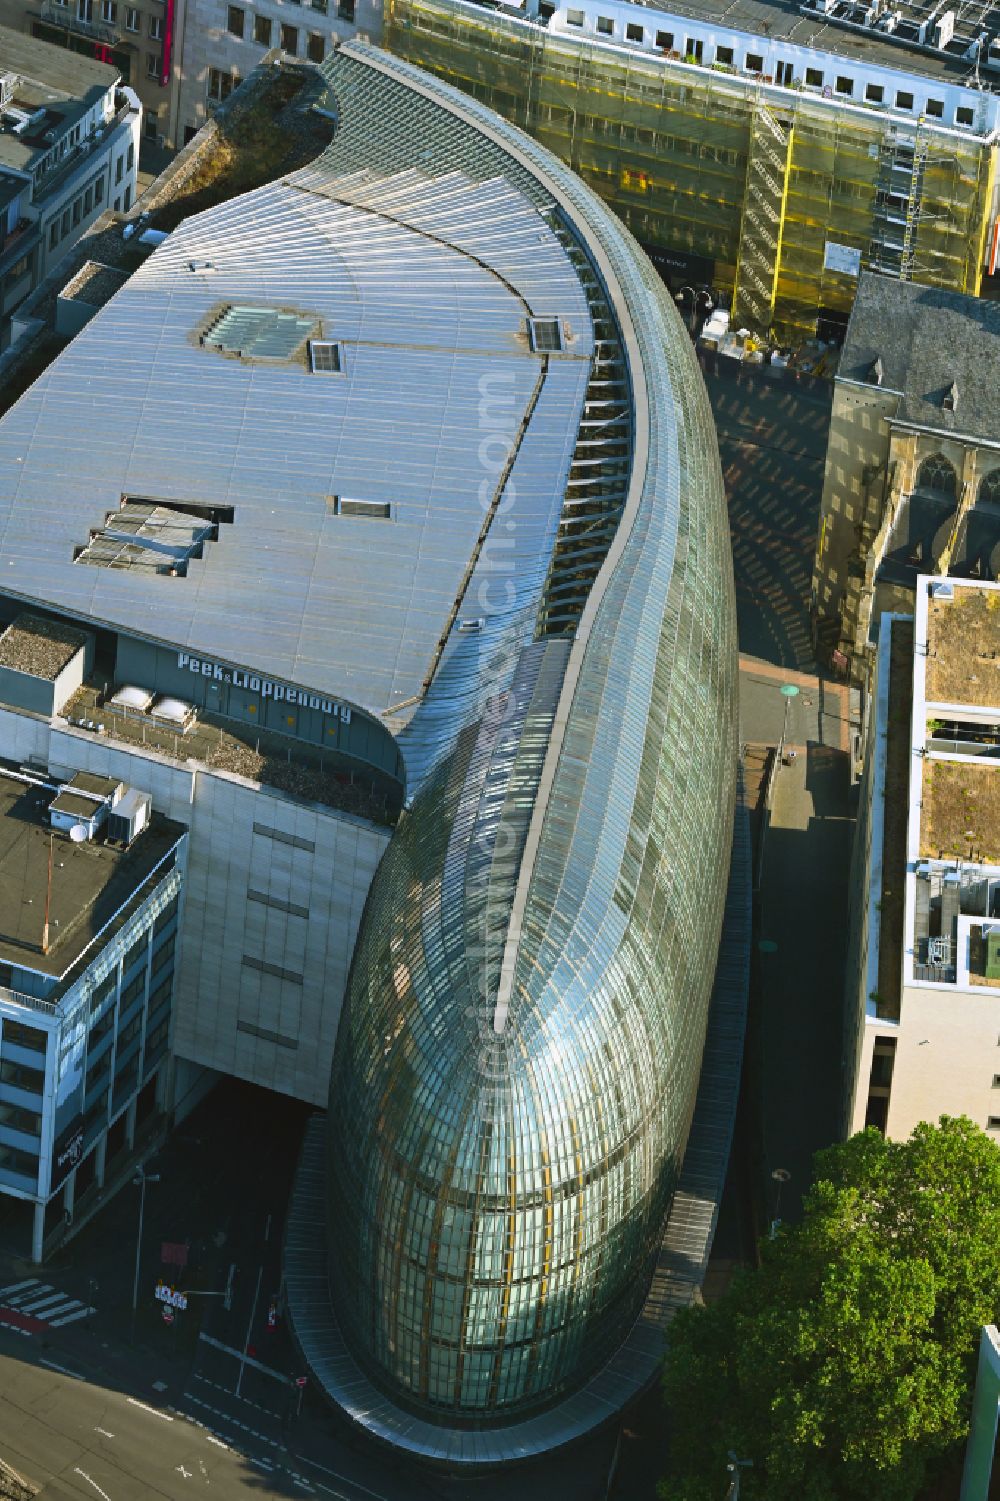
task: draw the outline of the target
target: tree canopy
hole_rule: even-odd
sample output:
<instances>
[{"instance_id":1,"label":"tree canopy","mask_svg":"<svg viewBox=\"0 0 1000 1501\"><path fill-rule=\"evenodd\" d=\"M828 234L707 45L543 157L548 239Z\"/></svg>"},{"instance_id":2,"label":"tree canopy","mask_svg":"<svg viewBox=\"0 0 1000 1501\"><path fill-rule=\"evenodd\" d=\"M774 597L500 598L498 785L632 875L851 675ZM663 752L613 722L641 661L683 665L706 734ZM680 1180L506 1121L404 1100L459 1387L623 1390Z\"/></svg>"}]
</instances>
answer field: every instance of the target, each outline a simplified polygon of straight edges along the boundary
<instances>
[{"instance_id":1,"label":"tree canopy","mask_svg":"<svg viewBox=\"0 0 1000 1501\"><path fill-rule=\"evenodd\" d=\"M669 1473L660 1486L665 1501L720 1501L726 1494L728 1452L754 1463L740 1474L743 1501L910 1501L938 1460L954 1452L967 1433L980 1327L996 1321L1000 1307L1000 1147L968 1119L942 1117L939 1124L921 1123L907 1142L890 1142L872 1128L819 1153L801 1221L763 1244L760 1269L739 1273L717 1303L682 1310L673 1321L663 1377L670 1432Z\"/></svg>"}]
</instances>

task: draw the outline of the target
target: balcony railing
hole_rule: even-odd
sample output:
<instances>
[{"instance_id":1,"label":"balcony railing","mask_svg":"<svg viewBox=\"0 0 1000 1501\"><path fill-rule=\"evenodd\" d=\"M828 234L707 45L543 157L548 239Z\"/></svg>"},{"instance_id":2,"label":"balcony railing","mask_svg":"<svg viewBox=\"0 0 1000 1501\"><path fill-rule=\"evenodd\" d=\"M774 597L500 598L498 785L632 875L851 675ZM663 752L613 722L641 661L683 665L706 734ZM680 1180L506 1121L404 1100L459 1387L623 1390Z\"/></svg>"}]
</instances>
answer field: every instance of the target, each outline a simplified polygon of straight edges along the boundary
<instances>
[{"instance_id":1,"label":"balcony railing","mask_svg":"<svg viewBox=\"0 0 1000 1501\"><path fill-rule=\"evenodd\" d=\"M88 20L81 17L77 6L73 4L60 5L53 0L43 0L41 11L41 18L43 22L59 27L92 40L111 46L118 44L122 36L120 28L115 24L99 20Z\"/></svg>"}]
</instances>

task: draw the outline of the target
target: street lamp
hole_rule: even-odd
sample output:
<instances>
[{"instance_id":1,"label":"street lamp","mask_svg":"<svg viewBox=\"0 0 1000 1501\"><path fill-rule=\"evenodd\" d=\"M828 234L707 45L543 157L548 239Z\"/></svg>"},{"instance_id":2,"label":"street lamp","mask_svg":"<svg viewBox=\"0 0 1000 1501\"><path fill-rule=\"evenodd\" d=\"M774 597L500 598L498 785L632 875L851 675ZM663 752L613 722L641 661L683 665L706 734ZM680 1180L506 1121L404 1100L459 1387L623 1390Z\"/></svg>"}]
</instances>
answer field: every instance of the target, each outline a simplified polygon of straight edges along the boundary
<instances>
[{"instance_id":1,"label":"street lamp","mask_svg":"<svg viewBox=\"0 0 1000 1501\"><path fill-rule=\"evenodd\" d=\"M774 1215L770 1230L770 1238L774 1239L780 1223L780 1205L782 1188L791 1178L791 1173L783 1167L777 1167L772 1170L771 1177L777 1184Z\"/></svg>"},{"instance_id":2,"label":"street lamp","mask_svg":"<svg viewBox=\"0 0 1000 1501\"><path fill-rule=\"evenodd\" d=\"M137 1235L131 1322L131 1341L134 1345L140 1273L141 1252L144 1212L145 1191L147 1182L155 1183L160 1181L160 1175L146 1173L141 1163L133 1180L133 1184L140 1187L140 1200Z\"/></svg>"},{"instance_id":3,"label":"street lamp","mask_svg":"<svg viewBox=\"0 0 1000 1501\"><path fill-rule=\"evenodd\" d=\"M781 749L783 757L787 741L789 718L789 712L792 700L799 695L799 688L794 684L786 683L781 686L780 693L784 700L783 726L781 740Z\"/></svg>"}]
</instances>

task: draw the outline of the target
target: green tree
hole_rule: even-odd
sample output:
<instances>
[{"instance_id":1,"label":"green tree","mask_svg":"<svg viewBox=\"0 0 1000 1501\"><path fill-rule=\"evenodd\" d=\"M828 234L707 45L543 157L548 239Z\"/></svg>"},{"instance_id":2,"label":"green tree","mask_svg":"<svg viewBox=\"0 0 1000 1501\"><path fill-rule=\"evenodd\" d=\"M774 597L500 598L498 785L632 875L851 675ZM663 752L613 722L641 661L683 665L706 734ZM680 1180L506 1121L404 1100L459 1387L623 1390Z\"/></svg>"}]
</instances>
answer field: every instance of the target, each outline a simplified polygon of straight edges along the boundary
<instances>
[{"instance_id":1,"label":"green tree","mask_svg":"<svg viewBox=\"0 0 1000 1501\"><path fill-rule=\"evenodd\" d=\"M968 1119L943 1117L938 1125L922 1123L906 1142L888 1142L873 1128L816 1155L814 1184L805 1200L802 1222L763 1244L761 1268L739 1274L716 1304L682 1310L673 1323L663 1377L670 1431L669 1473L660 1486L665 1501L721 1501L726 1494L728 1450L754 1463L740 1478L744 1501L910 1501L939 1460L954 1453L967 1432L980 1326L995 1321L1000 1311L1000 1147Z\"/></svg>"}]
</instances>

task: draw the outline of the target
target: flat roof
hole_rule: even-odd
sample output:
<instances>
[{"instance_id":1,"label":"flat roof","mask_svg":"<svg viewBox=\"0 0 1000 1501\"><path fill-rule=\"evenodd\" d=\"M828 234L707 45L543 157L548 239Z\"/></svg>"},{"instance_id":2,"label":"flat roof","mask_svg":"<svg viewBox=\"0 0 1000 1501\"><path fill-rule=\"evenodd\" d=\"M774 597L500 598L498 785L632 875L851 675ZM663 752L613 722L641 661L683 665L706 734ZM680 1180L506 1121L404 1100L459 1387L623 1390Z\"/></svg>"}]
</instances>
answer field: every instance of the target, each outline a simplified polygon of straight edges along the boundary
<instances>
[{"instance_id":1,"label":"flat roof","mask_svg":"<svg viewBox=\"0 0 1000 1501\"><path fill-rule=\"evenodd\" d=\"M956 587L952 584L951 593L946 595L940 589L930 594L927 610L927 652L925 682L926 702L982 707L1000 707L1000 592L970 585Z\"/></svg>"},{"instance_id":2,"label":"flat roof","mask_svg":"<svg viewBox=\"0 0 1000 1501\"><path fill-rule=\"evenodd\" d=\"M66 666L86 644L89 638L87 633L61 622L49 620L24 612L0 634L0 668L6 668L53 682Z\"/></svg>"},{"instance_id":3,"label":"flat roof","mask_svg":"<svg viewBox=\"0 0 1000 1501\"><path fill-rule=\"evenodd\" d=\"M495 487L501 484L510 574L518 579L551 553L590 373L593 333L585 291L561 241L529 198L504 179L477 182L462 174L338 172L322 156L309 168L185 221L100 311L0 422L0 505L4 592L173 647L322 692L402 723L419 697L452 631ZM232 508L184 575L76 564L74 557L129 494L164 504ZM201 344L200 335L225 305L302 310L341 348L340 373L314 373L300 350L286 358L242 358ZM564 352L544 357L530 347L526 322L532 313L560 319ZM341 495L389 508L389 519L337 514Z\"/></svg>"},{"instance_id":4,"label":"flat roof","mask_svg":"<svg viewBox=\"0 0 1000 1501\"><path fill-rule=\"evenodd\" d=\"M772 41L783 39L795 44L845 56L857 63L868 63L938 78L957 84L972 84L975 74L974 65L957 54L913 47L902 38L888 33L837 24L826 15L806 13L792 0L681 0L668 6L642 7L696 19L723 29L749 32ZM894 1L891 10L901 12L905 26L926 15L931 7L908 0ZM994 80L984 69L980 77L984 86L1000 88L1000 77ZM841 3L837 9L844 14L852 8ZM939 6L938 15L948 7Z\"/></svg>"},{"instance_id":5,"label":"flat roof","mask_svg":"<svg viewBox=\"0 0 1000 1501\"><path fill-rule=\"evenodd\" d=\"M35 970L54 977L62 976L75 964L97 933L142 886L161 859L184 832L183 826L154 813L149 826L126 851L99 840L79 844L52 830L46 815L53 796L42 788L16 779L0 766L0 961ZM41 953L51 843L52 857L48 953ZM79 798L92 813L96 806L91 800Z\"/></svg>"},{"instance_id":6,"label":"flat roof","mask_svg":"<svg viewBox=\"0 0 1000 1501\"><path fill-rule=\"evenodd\" d=\"M975 863L1000 864L1000 766L993 760L949 760L929 756L924 763L921 794L920 856L937 860L959 860Z\"/></svg>"},{"instance_id":7,"label":"flat roof","mask_svg":"<svg viewBox=\"0 0 1000 1501\"><path fill-rule=\"evenodd\" d=\"M0 73L13 74L16 80L10 105L32 115L43 108L48 114L37 125L16 133L9 127L0 127L0 168L5 166L20 171L28 170L34 160L47 154L53 144L45 136L53 129L59 136L102 99L120 78L120 70L110 65L12 29L0 25Z\"/></svg>"}]
</instances>

